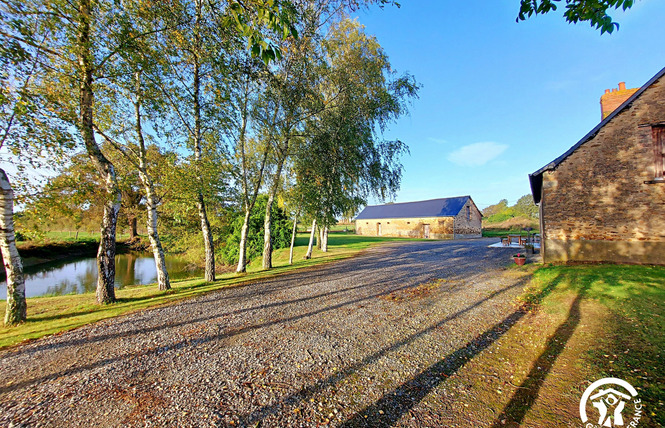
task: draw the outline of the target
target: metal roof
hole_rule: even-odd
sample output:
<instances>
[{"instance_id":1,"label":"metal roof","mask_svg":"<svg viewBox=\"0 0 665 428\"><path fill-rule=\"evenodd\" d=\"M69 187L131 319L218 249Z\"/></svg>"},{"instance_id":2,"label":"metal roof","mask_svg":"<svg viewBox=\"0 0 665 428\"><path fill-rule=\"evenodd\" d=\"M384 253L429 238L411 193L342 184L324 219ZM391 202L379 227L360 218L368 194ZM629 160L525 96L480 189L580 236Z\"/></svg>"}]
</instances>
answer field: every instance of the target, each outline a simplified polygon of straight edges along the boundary
<instances>
[{"instance_id":1,"label":"metal roof","mask_svg":"<svg viewBox=\"0 0 665 428\"><path fill-rule=\"evenodd\" d=\"M665 68L663 68L636 92L632 95L614 111L603 120L579 141L563 154L540 169L529 175L530 184L534 201L536 204L540 202L542 182L542 174L546 171L553 170L577 149L583 144L595 136L600 130L604 126L622 111L631 105L637 97L638 97L648 88L665 74Z\"/></svg>"},{"instance_id":2,"label":"metal roof","mask_svg":"<svg viewBox=\"0 0 665 428\"><path fill-rule=\"evenodd\" d=\"M356 218L356 220L365 219L378 219L409 218L434 217L445 217L456 216L470 198L470 196L465 196L401 203L367 206L363 210Z\"/></svg>"}]
</instances>

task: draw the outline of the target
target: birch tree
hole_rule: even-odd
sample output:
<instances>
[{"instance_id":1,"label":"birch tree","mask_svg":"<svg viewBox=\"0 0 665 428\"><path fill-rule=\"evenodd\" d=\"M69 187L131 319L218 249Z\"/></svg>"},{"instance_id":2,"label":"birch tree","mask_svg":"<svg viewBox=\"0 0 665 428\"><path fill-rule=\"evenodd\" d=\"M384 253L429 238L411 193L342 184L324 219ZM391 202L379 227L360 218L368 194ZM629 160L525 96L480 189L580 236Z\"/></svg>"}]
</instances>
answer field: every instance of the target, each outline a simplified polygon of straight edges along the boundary
<instances>
[{"instance_id":1,"label":"birch tree","mask_svg":"<svg viewBox=\"0 0 665 428\"><path fill-rule=\"evenodd\" d=\"M320 10L310 8L303 11L301 15L299 30L300 37L288 39L282 44L283 59L276 63L276 70L271 74L267 90L264 95L265 102L268 107L263 115L263 119L259 124L265 131L265 137L271 141L274 167L269 182L264 230L263 269L272 269L272 246L271 209L281 184L283 172L290 156L298 150L293 147L299 144L305 120L323 108L314 88L317 80L320 76L319 72L321 57L319 48L321 37L317 32L320 22Z\"/></svg>"},{"instance_id":2,"label":"birch tree","mask_svg":"<svg viewBox=\"0 0 665 428\"><path fill-rule=\"evenodd\" d=\"M387 56L375 38L365 34L358 23L350 20L343 20L332 28L330 36L324 41L328 67L326 78L321 81L321 91L327 108L308 121L306 132L307 141L297 159L296 166L298 186L305 212L316 219L322 231L320 240L323 248L327 248L327 229L336 222L336 218L366 202L370 194L380 199L392 196L399 187L402 167L399 158L408 148L400 141L387 141L382 138L382 133L387 125L406 112L409 100L417 95L418 85L410 75L399 76L392 70Z\"/></svg>"},{"instance_id":3,"label":"birch tree","mask_svg":"<svg viewBox=\"0 0 665 428\"><path fill-rule=\"evenodd\" d=\"M109 136L108 131L97 130L105 140L125 158L137 173L143 188L143 193L145 197L145 206L147 214L147 231L156 266L158 289L163 290L171 289L169 277L166 267L165 255L158 232L158 214L159 198L157 194L153 174L149 171L148 162L148 148L145 138L143 124L143 116L144 89L141 71L133 71L133 91L125 96L130 100L133 110L133 132L133 138L125 133L121 133L124 144L115 136ZM135 141L135 144L131 144L127 141Z\"/></svg>"},{"instance_id":4,"label":"birch tree","mask_svg":"<svg viewBox=\"0 0 665 428\"><path fill-rule=\"evenodd\" d=\"M17 20L17 4L2 2L0 9L0 165L9 161L13 171L19 179L25 165L21 161L28 161L32 167L40 166L43 155L57 156L63 148L70 146L71 141L66 131L60 126L47 126L52 118L52 112L38 109L44 100L44 94L35 91L43 78L40 65L49 49L46 44L47 34L37 37L31 37L31 31L36 23L32 20ZM4 320L5 325L14 325L27 320L27 305L25 297L25 286L22 261L15 244L14 213L15 190L3 165L0 171L0 250L6 274L7 290L6 310Z\"/></svg>"},{"instance_id":5,"label":"birch tree","mask_svg":"<svg viewBox=\"0 0 665 428\"><path fill-rule=\"evenodd\" d=\"M241 273L246 272L247 258L247 245L249 229L249 220L263 182L265 172L272 146L272 140L254 138L250 137L250 125L251 111L256 100L256 94L260 88L256 71L260 64L254 63L253 65L247 60L244 74L241 78L237 99L239 115L234 147L235 174L241 186L241 204L244 214L243 224L241 230L238 254L238 261L236 272Z\"/></svg>"},{"instance_id":6,"label":"birch tree","mask_svg":"<svg viewBox=\"0 0 665 428\"><path fill-rule=\"evenodd\" d=\"M213 282L215 278L215 264L213 239L201 181L202 174L200 170L204 155L203 150L203 141L206 130L203 121L215 123L214 118L207 115L207 108L209 93L205 90L210 78L215 74L216 58L224 57L223 47L215 37L210 22L210 15L202 0L195 0L191 2L174 2L172 8L167 11L170 20L182 23L170 31L160 35L156 41L156 49L163 54L162 62L163 74L151 77L154 83L160 87L164 98L172 109L172 120L179 122L180 126L172 127L176 134L180 134L181 139L193 153L195 173L195 202L198 212L201 233L205 250L205 279Z\"/></svg>"},{"instance_id":7,"label":"birch tree","mask_svg":"<svg viewBox=\"0 0 665 428\"><path fill-rule=\"evenodd\" d=\"M40 79L45 96L45 103L39 106L39 110L51 112L72 131L72 137L84 146L91 163L105 183L106 200L102 219L100 243L97 258L99 275L96 293L98 303L111 303L115 301L114 279L115 273L115 246L117 222L121 199L115 168L99 147L95 133L95 107L96 93L107 77L108 66L115 60L116 56L136 38L143 35L125 32L126 13L121 5L112 2L84 0L39 0L28 3L10 0L3 3L5 15L11 17L10 25L15 31L3 31L2 35L27 50L38 46L40 40L48 40L48 45L43 48L38 67L44 78Z\"/></svg>"},{"instance_id":8,"label":"birch tree","mask_svg":"<svg viewBox=\"0 0 665 428\"><path fill-rule=\"evenodd\" d=\"M13 204L14 196L11 184L4 170L0 168L0 201L2 212L0 216L0 227L2 230L2 235L0 238L0 248L5 268L7 287L7 304L4 320L5 325L11 325L19 323L26 320L27 316L27 306L25 296L25 284L23 274L23 268L21 259L16 247L13 220Z\"/></svg>"},{"instance_id":9,"label":"birch tree","mask_svg":"<svg viewBox=\"0 0 665 428\"><path fill-rule=\"evenodd\" d=\"M180 121L188 143L194 155L194 164L199 176L205 155L203 142L209 132L216 128L226 129L230 127L226 122L234 105L228 101L230 97L226 84L229 65L237 62L236 55L242 53L242 45L245 41L252 55L266 63L277 58L279 51L275 44L265 37L264 29L268 29L283 36L296 34L290 23L291 6L288 2L273 1L267 2L256 0L244 2L232 1L225 5L195 0L191 3L182 3L173 11L183 17L177 20L189 23L165 35L162 51L168 53L166 63L170 77L164 91ZM205 249L205 277L209 282L215 279L214 245L203 191L199 190L196 199ZM242 119L240 127L241 146L245 144L247 120ZM247 110L241 106L240 116L247 119ZM199 177L197 184L200 190L203 184Z\"/></svg>"}]
</instances>

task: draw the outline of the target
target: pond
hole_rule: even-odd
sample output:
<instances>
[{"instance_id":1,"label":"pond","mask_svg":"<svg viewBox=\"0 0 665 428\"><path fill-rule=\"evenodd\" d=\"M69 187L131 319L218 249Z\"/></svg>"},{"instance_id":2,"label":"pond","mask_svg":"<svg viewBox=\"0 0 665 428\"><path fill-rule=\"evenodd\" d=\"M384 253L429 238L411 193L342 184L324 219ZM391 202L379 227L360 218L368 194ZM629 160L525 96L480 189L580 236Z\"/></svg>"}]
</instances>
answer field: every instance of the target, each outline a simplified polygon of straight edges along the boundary
<instances>
[{"instance_id":1,"label":"pond","mask_svg":"<svg viewBox=\"0 0 665 428\"><path fill-rule=\"evenodd\" d=\"M86 257L45 263L25 268L26 297L53 295L77 294L91 292L95 292L98 274L96 258ZM115 286L120 289L126 286L155 283L157 279L155 263L151 253L127 253L116 255L116 267ZM182 279L203 275L203 271L199 269L192 270L188 268L188 263L176 256L166 255L167 270L171 279ZM0 300L5 300L7 293L3 272L3 279L0 283Z\"/></svg>"}]
</instances>

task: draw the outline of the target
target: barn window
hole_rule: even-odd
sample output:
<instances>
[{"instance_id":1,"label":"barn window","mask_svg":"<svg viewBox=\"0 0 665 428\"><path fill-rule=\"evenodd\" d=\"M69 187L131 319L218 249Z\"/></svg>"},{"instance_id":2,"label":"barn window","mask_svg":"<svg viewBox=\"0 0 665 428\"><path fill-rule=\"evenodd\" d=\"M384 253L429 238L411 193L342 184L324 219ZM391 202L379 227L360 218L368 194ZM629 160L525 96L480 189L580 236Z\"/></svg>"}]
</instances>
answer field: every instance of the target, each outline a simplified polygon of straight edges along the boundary
<instances>
[{"instance_id":1,"label":"barn window","mask_svg":"<svg viewBox=\"0 0 665 428\"><path fill-rule=\"evenodd\" d=\"M654 156L655 166L655 180L661 181L665 179L665 125L661 125L652 127Z\"/></svg>"},{"instance_id":2,"label":"barn window","mask_svg":"<svg viewBox=\"0 0 665 428\"><path fill-rule=\"evenodd\" d=\"M471 217L470 211L470 207L468 206L466 206L466 213L467 221L470 221Z\"/></svg>"}]
</instances>

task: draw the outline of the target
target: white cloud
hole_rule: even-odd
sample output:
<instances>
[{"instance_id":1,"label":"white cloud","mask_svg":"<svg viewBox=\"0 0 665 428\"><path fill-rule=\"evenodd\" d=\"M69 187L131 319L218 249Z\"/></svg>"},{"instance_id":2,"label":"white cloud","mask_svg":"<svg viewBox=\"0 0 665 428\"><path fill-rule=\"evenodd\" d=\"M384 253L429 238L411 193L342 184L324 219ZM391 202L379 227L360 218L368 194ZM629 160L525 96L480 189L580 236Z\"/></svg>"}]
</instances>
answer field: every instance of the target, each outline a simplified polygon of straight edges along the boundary
<instances>
[{"instance_id":1,"label":"white cloud","mask_svg":"<svg viewBox=\"0 0 665 428\"><path fill-rule=\"evenodd\" d=\"M429 137L426 139L428 140L435 143L440 144L446 144L448 140L442 139L437 138Z\"/></svg>"},{"instance_id":2,"label":"white cloud","mask_svg":"<svg viewBox=\"0 0 665 428\"><path fill-rule=\"evenodd\" d=\"M480 142L464 146L448 154L447 159L456 164L462 166L481 166L496 158L508 148L508 145L495 143L496 142Z\"/></svg>"}]
</instances>

